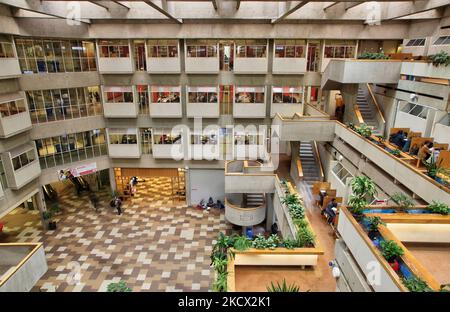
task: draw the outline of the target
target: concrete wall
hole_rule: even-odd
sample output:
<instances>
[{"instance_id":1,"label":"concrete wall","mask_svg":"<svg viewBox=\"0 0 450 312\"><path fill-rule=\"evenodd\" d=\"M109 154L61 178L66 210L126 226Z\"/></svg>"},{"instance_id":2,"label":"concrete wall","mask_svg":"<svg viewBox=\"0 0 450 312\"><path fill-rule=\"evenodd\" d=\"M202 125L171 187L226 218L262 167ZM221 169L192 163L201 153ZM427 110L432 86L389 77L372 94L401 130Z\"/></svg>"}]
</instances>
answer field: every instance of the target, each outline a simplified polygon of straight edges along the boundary
<instances>
[{"instance_id":1,"label":"concrete wall","mask_svg":"<svg viewBox=\"0 0 450 312\"><path fill-rule=\"evenodd\" d=\"M224 204L225 192L225 179L223 170L205 169L195 169L191 168L188 172L189 176L190 200L189 205L197 205L203 198L206 203L211 196L215 203L218 199Z\"/></svg>"}]
</instances>

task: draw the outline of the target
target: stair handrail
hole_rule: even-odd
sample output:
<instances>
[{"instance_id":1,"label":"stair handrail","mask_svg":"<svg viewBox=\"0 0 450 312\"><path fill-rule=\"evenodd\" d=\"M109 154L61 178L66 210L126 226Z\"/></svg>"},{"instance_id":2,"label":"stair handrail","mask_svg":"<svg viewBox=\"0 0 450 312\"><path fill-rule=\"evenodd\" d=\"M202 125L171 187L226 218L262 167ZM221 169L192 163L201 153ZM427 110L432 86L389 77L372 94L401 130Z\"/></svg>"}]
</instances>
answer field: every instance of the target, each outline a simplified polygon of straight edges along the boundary
<instances>
[{"instance_id":1,"label":"stair handrail","mask_svg":"<svg viewBox=\"0 0 450 312\"><path fill-rule=\"evenodd\" d=\"M369 83L366 83L366 88L367 86L368 91L376 109L377 113L377 114L380 118L382 124L383 122L383 126L386 122L385 119L379 105L377 100L373 93L373 92Z\"/></svg>"},{"instance_id":2,"label":"stair handrail","mask_svg":"<svg viewBox=\"0 0 450 312\"><path fill-rule=\"evenodd\" d=\"M354 111L356 116L359 123L360 124L364 124L365 122L363 117L359 109L359 107L357 103L354 106Z\"/></svg>"},{"instance_id":3,"label":"stair handrail","mask_svg":"<svg viewBox=\"0 0 450 312\"><path fill-rule=\"evenodd\" d=\"M320 175L321 181L324 181L324 172L322 164L320 155L318 150L317 143L316 141L313 141L314 151L314 155L315 153L316 160L319 166Z\"/></svg>"}]
</instances>

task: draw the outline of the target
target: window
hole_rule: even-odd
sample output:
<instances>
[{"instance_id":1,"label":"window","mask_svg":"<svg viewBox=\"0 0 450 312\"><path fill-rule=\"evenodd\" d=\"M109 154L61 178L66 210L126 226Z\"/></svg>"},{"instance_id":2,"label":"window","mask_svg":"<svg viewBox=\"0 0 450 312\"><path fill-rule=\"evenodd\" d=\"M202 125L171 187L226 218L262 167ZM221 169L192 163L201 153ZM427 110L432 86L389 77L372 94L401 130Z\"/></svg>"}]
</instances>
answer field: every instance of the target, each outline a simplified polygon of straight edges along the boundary
<instances>
[{"instance_id":1,"label":"window","mask_svg":"<svg viewBox=\"0 0 450 312\"><path fill-rule=\"evenodd\" d=\"M430 109L424 106L423 106L416 104L410 103L406 103L401 109L402 112L415 116L420 118L425 119L427 118L428 112Z\"/></svg>"},{"instance_id":2,"label":"window","mask_svg":"<svg viewBox=\"0 0 450 312\"><path fill-rule=\"evenodd\" d=\"M346 182L347 178L352 177L354 176L344 167L343 167L341 163L336 163L332 170L333 172L340 181L345 185L346 185Z\"/></svg>"},{"instance_id":3,"label":"window","mask_svg":"<svg viewBox=\"0 0 450 312\"><path fill-rule=\"evenodd\" d=\"M267 44L267 40L237 40L236 43L236 55L237 57L246 58L261 58L266 57Z\"/></svg>"},{"instance_id":4,"label":"window","mask_svg":"<svg viewBox=\"0 0 450 312\"><path fill-rule=\"evenodd\" d=\"M26 108L24 99L20 99L16 100L2 103L0 103L0 114L2 118L3 118L21 113L25 112Z\"/></svg>"},{"instance_id":5,"label":"window","mask_svg":"<svg viewBox=\"0 0 450 312\"><path fill-rule=\"evenodd\" d=\"M192 134L191 137L191 144L194 145L215 145L218 143L217 134L212 133L210 134L205 135L203 134Z\"/></svg>"},{"instance_id":6,"label":"window","mask_svg":"<svg viewBox=\"0 0 450 312\"><path fill-rule=\"evenodd\" d=\"M261 134L253 133L236 133L234 137L235 139L235 145L261 145L263 141L263 137Z\"/></svg>"},{"instance_id":7,"label":"window","mask_svg":"<svg viewBox=\"0 0 450 312\"><path fill-rule=\"evenodd\" d=\"M1 35L0 36L0 58L15 58L15 56L14 49L12 41L9 37Z\"/></svg>"},{"instance_id":8,"label":"window","mask_svg":"<svg viewBox=\"0 0 450 312\"><path fill-rule=\"evenodd\" d=\"M420 39L411 39L407 42L406 46L424 46L426 41L426 39L422 38L418 38Z\"/></svg>"},{"instance_id":9,"label":"window","mask_svg":"<svg viewBox=\"0 0 450 312\"><path fill-rule=\"evenodd\" d=\"M187 53L187 57L217 57L217 42L212 40L195 40L191 41L187 41L186 45Z\"/></svg>"},{"instance_id":10,"label":"window","mask_svg":"<svg viewBox=\"0 0 450 312\"><path fill-rule=\"evenodd\" d=\"M128 40L100 40L98 44L100 57L105 58L126 58L130 57L129 45Z\"/></svg>"},{"instance_id":11,"label":"window","mask_svg":"<svg viewBox=\"0 0 450 312\"><path fill-rule=\"evenodd\" d=\"M149 97L148 86L146 85L137 85L136 88L137 88L137 92L139 107L139 114L149 114Z\"/></svg>"},{"instance_id":12,"label":"window","mask_svg":"<svg viewBox=\"0 0 450 312\"><path fill-rule=\"evenodd\" d=\"M180 103L180 92L181 90L179 86L151 86L151 103Z\"/></svg>"},{"instance_id":13,"label":"window","mask_svg":"<svg viewBox=\"0 0 450 312\"><path fill-rule=\"evenodd\" d=\"M305 58L306 56L306 41L304 40L276 40L275 43L275 57L278 58Z\"/></svg>"},{"instance_id":14,"label":"window","mask_svg":"<svg viewBox=\"0 0 450 312\"><path fill-rule=\"evenodd\" d=\"M334 41L326 41L325 46L325 58L355 58L356 42L354 41L343 41L338 40Z\"/></svg>"},{"instance_id":15,"label":"window","mask_svg":"<svg viewBox=\"0 0 450 312\"><path fill-rule=\"evenodd\" d=\"M61 89L29 91L26 92L32 123L36 124L54 121L93 116L102 114L102 108L99 89L98 85L93 87L86 87L65 89Z\"/></svg>"},{"instance_id":16,"label":"window","mask_svg":"<svg viewBox=\"0 0 450 312\"><path fill-rule=\"evenodd\" d=\"M150 128L142 128L138 131L140 131L140 135L141 149L143 154L151 154L152 152L152 140L151 142L152 134L152 129Z\"/></svg>"},{"instance_id":17,"label":"window","mask_svg":"<svg viewBox=\"0 0 450 312\"><path fill-rule=\"evenodd\" d=\"M94 129L94 130L40 139L35 141L40 163L42 169L54 167L60 165L83 160L104 155L107 155L107 151L105 139L105 129Z\"/></svg>"},{"instance_id":18,"label":"window","mask_svg":"<svg viewBox=\"0 0 450 312\"><path fill-rule=\"evenodd\" d=\"M235 96L235 103L265 103L264 98L264 87L236 87Z\"/></svg>"},{"instance_id":19,"label":"window","mask_svg":"<svg viewBox=\"0 0 450 312\"><path fill-rule=\"evenodd\" d=\"M137 144L137 135L135 134L113 133L115 134L109 134L110 145L111 144Z\"/></svg>"},{"instance_id":20,"label":"window","mask_svg":"<svg viewBox=\"0 0 450 312\"><path fill-rule=\"evenodd\" d=\"M157 58L165 58L169 57L174 58L178 57L178 41L176 40L147 40L148 57Z\"/></svg>"},{"instance_id":21,"label":"window","mask_svg":"<svg viewBox=\"0 0 450 312\"><path fill-rule=\"evenodd\" d=\"M294 104L298 104L303 102L303 88L301 87L272 87L272 91L273 103Z\"/></svg>"},{"instance_id":22,"label":"window","mask_svg":"<svg viewBox=\"0 0 450 312\"><path fill-rule=\"evenodd\" d=\"M20 66L23 73L45 73L68 72L72 72L97 71L95 49L94 42L89 41L67 40L54 40L24 39L16 39L16 47Z\"/></svg>"},{"instance_id":23,"label":"window","mask_svg":"<svg viewBox=\"0 0 450 312\"><path fill-rule=\"evenodd\" d=\"M433 44L434 45L450 45L450 36L442 36L438 38Z\"/></svg>"},{"instance_id":24,"label":"window","mask_svg":"<svg viewBox=\"0 0 450 312\"><path fill-rule=\"evenodd\" d=\"M188 102L191 103L217 103L218 100L217 95L217 88L215 87L188 87Z\"/></svg>"},{"instance_id":25,"label":"window","mask_svg":"<svg viewBox=\"0 0 450 312\"><path fill-rule=\"evenodd\" d=\"M31 163L35 160L35 154L34 149L30 149L16 156L12 156L12 161L14 170L16 171L22 168Z\"/></svg>"},{"instance_id":26,"label":"window","mask_svg":"<svg viewBox=\"0 0 450 312\"><path fill-rule=\"evenodd\" d=\"M104 103L133 103L134 101L133 93L132 88L131 86L123 86L119 87L104 87L103 91L104 97Z\"/></svg>"},{"instance_id":27,"label":"window","mask_svg":"<svg viewBox=\"0 0 450 312\"><path fill-rule=\"evenodd\" d=\"M182 136L180 132L173 131L168 129L157 129L159 130L154 130L153 139L153 143L156 145L166 145L181 144L182 138Z\"/></svg>"}]
</instances>

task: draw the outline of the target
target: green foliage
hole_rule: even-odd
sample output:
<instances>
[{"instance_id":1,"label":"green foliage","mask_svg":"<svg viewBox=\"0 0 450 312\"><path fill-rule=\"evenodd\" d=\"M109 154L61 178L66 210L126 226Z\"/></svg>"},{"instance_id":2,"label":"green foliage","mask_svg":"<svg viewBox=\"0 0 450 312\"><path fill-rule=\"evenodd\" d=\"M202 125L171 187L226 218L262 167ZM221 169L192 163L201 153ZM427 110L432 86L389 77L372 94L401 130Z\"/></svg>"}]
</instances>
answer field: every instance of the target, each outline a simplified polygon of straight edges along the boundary
<instances>
[{"instance_id":1,"label":"green foliage","mask_svg":"<svg viewBox=\"0 0 450 312\"><path fill-rule=\"evenodd\" d=\"M374 217L368 217L367 219L369 227L369 231L378 231L378 227L380 224L385 225L385 224L381 219L381 218L377 216L372 216Z\"/></svg>"},{"instance_id":2,"label":"green foliage","mask_svg":"<svg viewBox=\"0 0 450 312\"><path fill-rule=\"evenodd\" d=\"M362 215L364 210L368 204L366 200L365 199L351 194L348 202L348 206L351 207L351 212L356 215Z\"/></svg>"},{"instance_id":3,"label":"green foliage","mask_svg":"<svg viewBox=\"0 0 450 312\"><path fill-rule=\"evenodd\" d=\"M237 250L240 251L244 251L251 247L251 240L245 236L236 236L234 239L233 247Z\"/></svg>"},{"instance_id":4,"label":"green foliage","mask_svg":"<svg viewBox=\"0 0 450 312\"><path fill-rule=\"evenodd\" d=\"M356 132L360 134L362 136L366 138L370 137L372 134L372 130L367 124L363 123L357 129L356 127Z\"/></svg>"},{"instance_id":5,"label":"green foliage","mask_svg":"<svg viewBox=\"0 0 450 312\"><path fill-rule=\"evenodd\" d=\"M283 247L289 249L293 249L299 247L297 241L292 239L287 238L283 240L280 247Z\"/></svg>"},{"instance_id":6,"label":"green foliage","mask_svg":"<svg viewBox=\"0 0 450 312\"><path fill-rule=\"evenodd\" d=\"M281 285L278 281L276 284L276 285L272 282L271 281L271 285L267 287L267 291L270 292L300 292L300 288L294 283L288 285L285 279L284 278L282 283Z\"/></svg>"},{"instance_id":7,"label":"green foliage","mask_svg":"<svg viewBox=\"0 0 450 312\"><path fill-rule=\"evenodd\" d=\"M396 150L391 150L390 153L392 155L398 157L401 155L401 151L398 149L394 149Z\"/></svg>"},{"instance_id":8,"label":"green foliage","mask_svg":"<svg viewBox=\"0 0 450 312\"><path fill-rule=\"evenodd\" d=\"M445 215L448 215L449 211L449 207L447 204L440 202L434 201L433 199L432 203L427 206L427 209L431 211L433 213Z\"/></svg>"},{"instance_id":9,"label":"green foliage","mask_svg":"<svg viewBox=\"0 0 450 312\"><path fill-rule=\"evenodd\" d=\"M315 242L315 236L314 234L309 227L305 226L304 227L300 227L297 231L297 235L296 239L298 247L313 247Z\"/></svg>"},{"instance_id":10,"label":"green foliage","mask_svg":"<svg viewBox=\"0 0 450 312\"><path fill-rule=\"evenodd\" d=\"M217 277L212 286L213 291L220 292L226 292L227 290L227 278L228 272L224 271L224 272L217 273Z\"/></svg>"},{"instance_id":11,"label":"green foliage","mask_svg":"<svg viewBox=\"0 0 450 312\"><path fill-rule=\"evenodd\" d=\"M258 249L272 249L272 250L280 246L280 240L278 236L279 235L274 234L270 235L267 239L262 235L260 234L256 236L256 237L252 242L252 247Z\"/></svg>"},{"instance_id":12,"label":"green foliage","mask_svg":"<svg viewBox=\"0 0 450 312\"><path fill-rule=\"evenodd\" d=\"M399 193L395 193L391 196L391 200L397 204L398 205L399 205L401 210L405 210L413 207L414 205L414 201L409 197L403 193L397 192Z\"/></svg>"},{"instance_id":13,"label":"green foliage","mask_svg":"<svg viewBox=\"0 0 450 312\"><path fill-rule=\"evenodd\" d=\"M385 59L389 59L388 55L387 57L383 52L373 53L375 52L365 52L358 56L358 59L369 59L376 60Z\"/></svg>"},{"instance_id":14,"label":"green foliage","mask_svg":"<svg viewBox=\"0 0 450 312\"><path fill-rule=\"evenodd\" d=\"M412 292L433 292L433 290L428 286L426 282L421 279L417 277L413 277L409 278L402 278L402 283Z\"/></svg>"},{"instance_id":15,"label":"green foliage","mask_svg":"<svg viewBox=\"0 0 450 312\"><path fill-rule=\"evenodd\" d=\"M450 64L450 56L447 52L443 51L440 52L436 54L428 56L431 60L433 65L437 67L438 66L442 65L446 67Z\"/></svg>"},{"instance_id":16,"label":"green foliage","mask_svg":"<svg viewBox=\"0 0 450 312\"><path fill-rule=\"evenodd\" d=\"M107 288L107 292L131 292L132 290L131 288L127 287L126 283L124 281L120 281L117 283L112 283L108 284Z\"/></svg>"},{"instance_id":17,"label":"green foliage","mask_svg":"<svg viewBox=\"0 0 450 312\"><path fill-rule=\"evenodd\" d=\"M228 260L226 256L225 257L217 255L218 256L214 257L212 261L212 265L217 272L223 272L227 270Z\"/></svg>"},{"instance_id":18,"label":"green foliage","mask_svg":"<svg viewBox=\"0 0 450 312\"><path fill-rule=\"evenodd\" d=\"M43 215L43 219L46 220L51 220L53 216L53 213L50 211L44 211L42 215Z\"/></svg>"},{"instance_id":19,"label":"green foliage","mask_svg":"<svg viewBox=\"0 0 450 312\"><path fill-rule=\"evenodd\" d=\"M422 161L425 166L427 170L427 175L433 178L434 179L440 173L441 173L448 176L449 174L450 176L450 172L447 168L441 167L439 167L434 160L434 158L433 157L431 162Z\"/></svg>"},{"instance_id":20,"label":"green foliage","mask_svg":"<svg viewBox=\"0 0 450 312\"><path fill-rule=\"evenodd\" d=\"M383 135L378 135L377 137L379 138L379 142L382 143L384 143L386 141L386 137Z\"/></svg>"},{"instance_id":21,"label":"green foliage","mask_svg":"<svg viewBox=\"0 0 450 312\"><path fill-rule=\"evenodd\" d=\"M353 123L349 123L348 125L348 129L349 128L354 131L356 132L357 130L354 124Z\"/></svg>"},{"instance_id":22,"label":"green foliage","mask_svg":"<svg viewBox=\"0 0 450 312\"><path fill-rule=\"evenodd\" d=\"M391 261L395 259L395 258L403 255L404 253L403 249L394 241L392 240L388 240L386 241L382 241L380 244L381 248L381 252L383 256L387 261Z\"/></svg>"},{"instance_id":23,"label":"green foliage","mask_svg":"<svg viewBox=\"0 0 450 312\"><path fill-rule=\"evenodd\" d=\"M303 219L305 217L305 213L304 208L300 199L297 194L287 194L281 201L282 203L286 205L291 216L293 220L299 219Z\"/></svg>"},{"instance_id":24,"label":"green foliage","mask_svg":"<svg viewBox=\"0 0 450 312\"><path fill-rule=\"evenodd\" d=\"M61 209L58 203L54 203L50 208L50 211L54 214L60 213L61 211Z\"/></svg>"},{"instance_id":25,"label":"green foliage","mask_svg":"<svg viewBox=\"0 0 450 312\"><path fill-rule=\"evenodd\" d=\"M377 194L376 187L373 181L369 178L365 176L356 176L358 177L354 177L351 181L351 186L353 195L357 196L362 198L367 196L372 197Z\"/></svg>"}]
</instances>

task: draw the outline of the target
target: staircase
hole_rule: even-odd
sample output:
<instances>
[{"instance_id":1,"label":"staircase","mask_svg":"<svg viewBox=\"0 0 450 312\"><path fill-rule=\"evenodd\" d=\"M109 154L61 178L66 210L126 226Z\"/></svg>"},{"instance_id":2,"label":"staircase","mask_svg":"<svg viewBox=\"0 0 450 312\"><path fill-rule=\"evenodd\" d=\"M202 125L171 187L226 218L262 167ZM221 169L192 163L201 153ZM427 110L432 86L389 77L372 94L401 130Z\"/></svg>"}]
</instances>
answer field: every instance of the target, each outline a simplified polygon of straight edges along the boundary
<instances>
[{"instance_id":1,"label":"staircase","mask_svg":"<svg viewBox=\"0 0 450 312\"><path fill-rule=\"evenodd\" d=\"M249 208L258 207L264 204L264 194L247 194L245 195L244 196L245 202L243 206L244 207Z\"/></svg>"},{"instance_id":2,"label":"staircase","mask_svg":"<svg viewBox=\"0 0 450 312\"><path fill-rule=\"evenodd\" d=\"M365 123L373 129L372 132L375 135L379 135L381 134L377 128L378 128L378 123L375 117L375 114L372 107L369 104L367 100L366 95L363 89L359 88L356 102L360 112L363 118Z\"/></svg>"},{"instance_id":3,"label":"staircase","mask_svg":"<svg viewBox=\"0 0 450 312\"><path fill-rule=\"evenodd\" d=\"M313 149L313 145L309 142L302 141L300 143L299 154L303 172L303 182L307 184L308 187L312 187L312 184L317 181L320 181L320 171L319 167L316 162L316 160Z\"/></svg>"}]
</instances>

